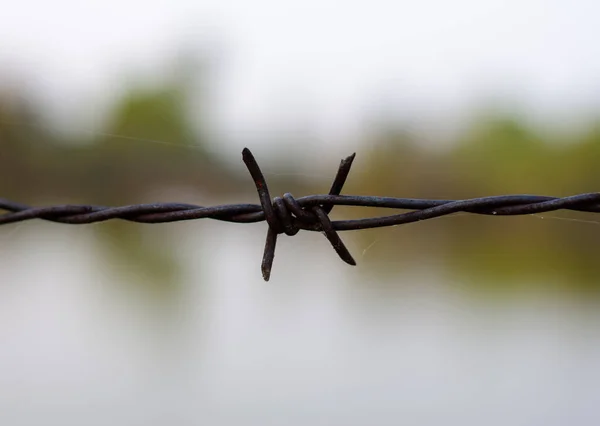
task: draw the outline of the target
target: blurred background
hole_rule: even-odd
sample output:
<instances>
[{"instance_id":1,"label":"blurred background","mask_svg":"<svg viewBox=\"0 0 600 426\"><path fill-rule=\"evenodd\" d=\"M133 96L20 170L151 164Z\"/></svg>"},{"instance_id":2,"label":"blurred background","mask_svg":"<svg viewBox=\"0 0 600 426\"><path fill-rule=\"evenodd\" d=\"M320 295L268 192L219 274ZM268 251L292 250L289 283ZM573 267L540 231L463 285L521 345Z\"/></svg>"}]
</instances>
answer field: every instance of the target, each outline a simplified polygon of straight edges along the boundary
<instances>
[{"instance_id":1,"label":"blurred background","mask_svg":"<svg viewBox=\"0 0 600 426\"><path fill-rule=\"evenodd\" d=\"M342 233L359 266L342 264L321 234L306 232L280 239L270 283L263 282L259 270L267 224L240 225L207 220L151 225L113 221L79 227L33 221L0 226L0 424L5 425L196 425L363 425L367 424L526 425L599 424L600 378L600 264L595 256L600 239L600 217L560 211L521 217L484 217L462 214L404 226ZM306 0L302 2L197 0L80 2L61 0L8 2L0 14L0 197L34 205L73 203L115 205L151 202L179 202L209 205L259 201L241 156L243 146L252 149L275 196L290 191L296 196L327 193L341 158L357 153L344 194L453 199L506 194L572 195L600 190L600 56L597 2L577 0L568 3L544 0L368 1ZM336 206L332 219L375 216L382 210Z\"/></svg>"}]
</instances>

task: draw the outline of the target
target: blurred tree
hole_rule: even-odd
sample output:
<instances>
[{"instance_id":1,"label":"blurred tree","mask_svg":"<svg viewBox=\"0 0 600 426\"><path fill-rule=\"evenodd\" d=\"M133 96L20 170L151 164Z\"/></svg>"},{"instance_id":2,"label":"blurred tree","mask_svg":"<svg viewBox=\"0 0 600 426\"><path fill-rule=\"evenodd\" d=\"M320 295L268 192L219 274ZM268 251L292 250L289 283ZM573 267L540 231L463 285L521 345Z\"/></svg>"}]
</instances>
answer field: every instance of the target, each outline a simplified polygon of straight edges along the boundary
<instances>
[{"instance_id":1,"label":"blurred tree","mask_svg":"<svg viewBox=\"0 0 600 426\"><path fill-rule=\"evenodd\" d=\"M71 202L112 205L155 201L164 194L166 201L183 201L171 198L176 190L201 194L200 204L209 203L212 198L245 195L256 200L246 175L223 166L206 148L212 140L202 132L202 114L190 111L189 98L197 69L182 60L183 65L173 67L175 71L160 84L143 87L136 85L127 90L115 105L108 123L93 139L69 144L43 126L25 125L39 122L39 104L13 101L25 97L0 95L0 196L26 202L57 204ZM561 196L597 190L600 179L597 165L600 160L600 124L583 133L567 135L551 144L517 117L496 115L478 119L446 150L434 150L415 135L393 126L383 127L364 139L360 155L362 167L352 172L353 193L387 196L451 199L515 193L529 193ZM531 217L489 217L460 215L388 229L371 230L352 233L368 262L358 262L372 272L393 273L401 267L430 262L442 263L448 272L472 281L476 288L492 283L526 283L560 281L570 289L600 290L600 265L595 259L597 217L560 211L559 217L592 222L541 221L538 217L553 217L553 213ZM178 264L167 243L170 237L167 225L154 227L114 221L94 226L111 265L130 273L136 282L162 298L177 294ZM300 174L291 179L283 173L268 176L271 187L304 193L316 184ZM380 210L341 207L334 210L336 216L357 217L386 214Z\"/></svg>"}]
</instances>

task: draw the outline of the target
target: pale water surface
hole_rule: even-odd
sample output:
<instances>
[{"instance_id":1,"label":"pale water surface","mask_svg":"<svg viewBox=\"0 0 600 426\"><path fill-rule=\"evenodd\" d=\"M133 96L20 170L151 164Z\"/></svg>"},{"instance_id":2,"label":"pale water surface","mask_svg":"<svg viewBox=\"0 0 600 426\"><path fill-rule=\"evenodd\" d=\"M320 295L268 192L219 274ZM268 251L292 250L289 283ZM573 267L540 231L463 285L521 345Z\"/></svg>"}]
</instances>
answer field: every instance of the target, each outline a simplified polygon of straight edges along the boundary
<instances>
[{"instance_id":1,"label":"pale water surface","mask_svg":"<svg viewBox=\"0 0 600 426\"><path fill-rule=\"evenodd\" d=\"M538 295L503 301L470 296L458 282L450 282L433 268L421 266L386 278L365 279L365 275L339 261L320 235L280 239L271 282L262 282L259 267L266 225L241 226L211 222L195 235L193 226L174 227L172 249L183 263L177 295L168 303L143 291L143 286L122 285L118 269L128 266L125 258L120 265L102 260L91 228L31 223L6 228L0 234L0 423L4 425L188 425L395 425L400 424L455 425L596 425L600 420L600 319L594 308ZM359 269L369 260L359 258Z\"/></svg>"}]
</instances>

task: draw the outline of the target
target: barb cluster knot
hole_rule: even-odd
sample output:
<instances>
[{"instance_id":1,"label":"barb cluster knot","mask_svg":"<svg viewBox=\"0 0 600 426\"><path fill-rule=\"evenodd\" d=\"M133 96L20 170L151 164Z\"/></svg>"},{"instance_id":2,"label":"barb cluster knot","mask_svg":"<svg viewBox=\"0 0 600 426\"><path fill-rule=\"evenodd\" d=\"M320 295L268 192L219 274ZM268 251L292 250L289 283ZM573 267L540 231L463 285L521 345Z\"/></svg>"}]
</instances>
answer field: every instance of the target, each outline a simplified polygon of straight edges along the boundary
<instances>
[{"instance_id":1,"label":"barb cluster knot","mask_svg":"<svg viewBox=\"0 0 600 426\"><path fill-rule=\"evenodd\" d=\"M340 195L354 159L354 154L341 161L337 174L328 194L307 196L296 199L289 193L271 200L266 181L252 153L246 147L242 153L242 158L252 176L258 192L260 204L233 204L208 207L179 203L158 203L111 207L87 205L64 205L45 207L34 207L0 198L0 208L9 212L0 215L0 225L36 219L65 224L86 224L115 219L141 223L162 223L206 218L236 223L252 223L267 221L268 230L261 268L264 280L269 280L274 257L277 236L284 233L291 236L302 230L322 232L329 241L342 260L351 265L356 264L337 232L392 226L431 219L459 212L499 216L524 215L566 209L584 212L600 213L600 193L587 193L560 198L536 195L509 195L484 197L462 200L437 200L347 195ZM409 209L413 211L384 216L347 220L331 221L328 216L335 205L359 206L398 209Z\"/></svg>"},{"instance_id":2,"label":"barb cluster knot","mask_svg":"<svg viewBox=\"0 0 600 426\"><path fill-rule=\"evenodd\" d=\"M323 232L332 245L334 249L343 261L351 265L357 264L334 228L332 223L328 216L334 205L316 205L311 207L303 206L289 193L284 194L283 198L275 197L272 202L266 181L254 157L248 148L244 148L242 155L244 161L255 183L264 214L269 227L267 235L261 268L263 277L265 281L269 280L274 259L277 236L283 233L289 236L296 235L300 229L305 229ZM329 193L334 196L340 195L343 186L345 182L355 157L355 153L341 161L339 168Z\"/></svg>"}]
</instances>

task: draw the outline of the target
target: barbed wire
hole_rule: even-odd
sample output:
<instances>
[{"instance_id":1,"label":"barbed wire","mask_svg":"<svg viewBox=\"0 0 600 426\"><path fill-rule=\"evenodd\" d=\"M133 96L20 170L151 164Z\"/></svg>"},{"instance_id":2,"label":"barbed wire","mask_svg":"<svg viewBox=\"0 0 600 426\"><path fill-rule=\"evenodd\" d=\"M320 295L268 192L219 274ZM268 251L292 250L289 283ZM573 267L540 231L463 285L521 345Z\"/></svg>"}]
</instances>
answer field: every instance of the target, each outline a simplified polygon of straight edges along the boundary
<instances>
[{"instance_id":1,"label":"barbed wire","mask_svg":"<svg viewBox=\"0 0 600 426\"><path fill-rule=\"evenodd\" d=\"M143 204L114 207L87 205L61 205L46 207L34 207L0 198L0 209L8 212L0 215L0 225L35 219L40 219L65 224L88 224L115 219L141 223L162 223L207 218L236 223L252 223L267 221L268 228L261 269L264 280L268 281L270 277L278 234L293 236L301 230L322 232L343 261L351 265L357 264L339 236L338 232L400 225L434 218L459 212L487 215L507 216L532 214L563 209L587 212L600 213L600 193L587 193L562 198L534 195L515 195L493 196L461 200L443 200L344 195L340 195L355 157L355 153L342 160L328 195L313 195L296 198L290 193L271 199L266 181L255 158L249 149L242 150L242 158L251 175L259 196L260 204L234 204L206 207L192 204L174 203ZM414 210L414 211L384 216L359 219L330 221L329 214L336 205L356 206Z\"/></svg>"}]
</instances>

